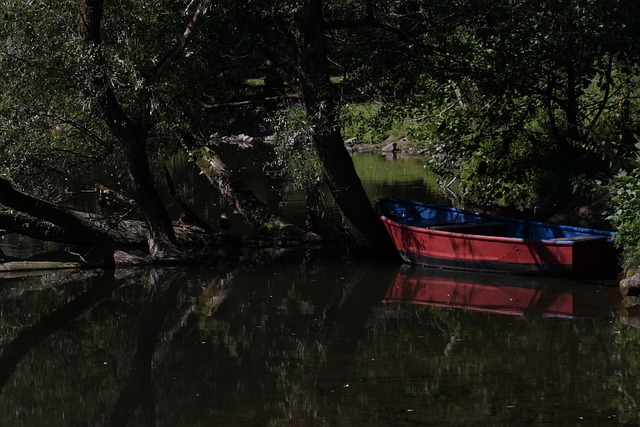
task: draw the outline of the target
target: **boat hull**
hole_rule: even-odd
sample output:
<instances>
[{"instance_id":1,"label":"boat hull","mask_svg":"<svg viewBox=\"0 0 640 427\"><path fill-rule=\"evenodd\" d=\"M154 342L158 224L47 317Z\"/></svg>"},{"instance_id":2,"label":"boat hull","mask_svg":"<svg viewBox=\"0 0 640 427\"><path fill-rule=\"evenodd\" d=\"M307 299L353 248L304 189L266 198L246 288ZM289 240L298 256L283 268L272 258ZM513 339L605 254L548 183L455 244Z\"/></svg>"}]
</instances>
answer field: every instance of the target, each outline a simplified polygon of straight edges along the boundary
<instances>
[{"instance_id":1,"label":"boat hull","mask_svg":"<svg viewBox=\"0 0 640 427\"><path fill-rule=\"evenodd\" d=\"M521 274L536 274L566 276L598 276L615 274L617 270L617 256L612 241L613 236L601 231L591 234L584 231L579 235L569 238L562 237L537 239L522 237L509 237L517 234L518 229L532 228L527 222L489 215L466 212L473 216L476 231L456 232L444 230L442 226L433 228L414 226L394 220L383 214L381 218L401 256L407 262L425 266ZM488 224L489 219L493 222L482 229L482 234L476 234L482 223ZM506 232L496 225L496 219L501 219L502 228L509 228ZM466 211L454 210L457 214ZM541 226L540 222L531 224ZM454 224L463 225L459 222Z\"/></svg>"}]
</instances>

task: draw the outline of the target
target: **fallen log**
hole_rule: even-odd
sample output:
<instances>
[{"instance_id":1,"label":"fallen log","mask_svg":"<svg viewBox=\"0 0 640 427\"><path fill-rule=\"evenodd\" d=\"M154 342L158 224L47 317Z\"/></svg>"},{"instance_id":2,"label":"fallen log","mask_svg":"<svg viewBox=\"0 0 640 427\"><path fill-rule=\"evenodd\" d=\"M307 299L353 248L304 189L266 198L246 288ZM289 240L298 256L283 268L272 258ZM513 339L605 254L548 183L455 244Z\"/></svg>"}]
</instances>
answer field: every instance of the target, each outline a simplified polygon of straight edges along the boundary
<instances>
[{"instance_id":1,"label":"fallen log","mask_svg":"<svg viewBox=\"0 0 640 427\"><path fill-rule=\"evenodd\" d=\"M76 233L48 221L12 210L0 210L0 226L9 234L14 233L45 241L66 244L89 246L94 246L96 242L89 236L85 236L80 233ZM112 245L124 250L146 247L146 236L148 228L144 222L139 220L125 219L117 215L107 216L67 209L67 213L75 216L97 230L105 237L109 239ZM192 232L182 229L177 222L174 226L178 246L186 246L211 245L217 240L213 235L201 232Z\"/></svg>"},{"instance_id":2,"label":"fallen log","mask_svg":"<svg viewBox=\"0 0 640 427\"><path fill-rule=\"evenodd\" d=\"M34 261L25 260L21 261L11 261L0 263L0 272L13 272L36 271L49 270L72 269L81 268L83 264L79 262L69 262L47 261Z\"/></svg>"}]
</instances>

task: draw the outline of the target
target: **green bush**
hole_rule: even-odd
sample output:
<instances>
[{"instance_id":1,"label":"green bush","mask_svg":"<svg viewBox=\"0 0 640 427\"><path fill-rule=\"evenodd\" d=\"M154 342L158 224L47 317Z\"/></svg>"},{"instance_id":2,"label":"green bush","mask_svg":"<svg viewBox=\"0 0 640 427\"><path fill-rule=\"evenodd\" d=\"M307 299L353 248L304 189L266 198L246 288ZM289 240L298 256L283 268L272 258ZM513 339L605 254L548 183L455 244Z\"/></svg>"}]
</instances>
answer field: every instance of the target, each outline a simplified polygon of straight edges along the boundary
<instances>
[{"instance_id":1,"label":"green bush","mask_svg":"<svg viewBox=\"0 0 640 427\"><path fill-rule=\"evenodd\" d=\"M615 241L617 246L622 252L626 269L640 267L640 233L640 143L635 146L637 150L631 159L631 167L629 172L622 170L616 174L609 184L609 190L611 197L610 212L607 218L616 227L616 234Z\"/></svg>"},{"instance_id":2,"label":"green bush","mask_svg":"<svg viewBox=\"0 0 640 427\"><path fill-rule=\"evenodd\" d=\"M410 135L411 129L415 124L414 120L391 113L388 106L372 102L368 103L362 103L346 104L341 106L339 118L342 133L344 140L354 139L354 143L359 144L378 144L389 138L393 138L397 140Z\"/></svg>"},{"instance_id":3,"label":"green bush","mask_svg":"<svg viewBox=\"0 0 640 427\"><path fill-rule=\"evenodd\" d=\"M314 183L321 182L322 178L321 168L317 158L314 154L310 142L310 126L307 113L300 104L294 103L284 107L275 114L271 124L274 130L274 159L265 164L265 172L270 175L283 178L287 184L285 190L289 191L304 190Z\"/></svg>"}]
</instances>

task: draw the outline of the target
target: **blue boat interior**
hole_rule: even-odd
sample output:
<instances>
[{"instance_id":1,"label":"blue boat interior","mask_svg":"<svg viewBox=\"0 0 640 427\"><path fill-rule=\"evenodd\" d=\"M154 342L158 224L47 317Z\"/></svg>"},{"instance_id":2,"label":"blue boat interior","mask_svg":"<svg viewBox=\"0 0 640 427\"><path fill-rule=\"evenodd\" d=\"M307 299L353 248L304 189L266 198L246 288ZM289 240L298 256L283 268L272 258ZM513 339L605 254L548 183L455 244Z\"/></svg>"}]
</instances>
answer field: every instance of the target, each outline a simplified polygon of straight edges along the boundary
<instances>
[{"instance_id":1,"label":"blue boat interior","mask_svg":"<svg viewBox=\"0 0 640 427\"><path fill-rule=\"evenodd\" d=\"M526 239L531 240L563 240L570 241L598 239L612 240L614 233L609 231L540 222L501 216L424 203L398 200L384 199L379 201L376 206L379 214L384 216L393 221L410 226L461 233Z\"/></svg>"}]
</instances>

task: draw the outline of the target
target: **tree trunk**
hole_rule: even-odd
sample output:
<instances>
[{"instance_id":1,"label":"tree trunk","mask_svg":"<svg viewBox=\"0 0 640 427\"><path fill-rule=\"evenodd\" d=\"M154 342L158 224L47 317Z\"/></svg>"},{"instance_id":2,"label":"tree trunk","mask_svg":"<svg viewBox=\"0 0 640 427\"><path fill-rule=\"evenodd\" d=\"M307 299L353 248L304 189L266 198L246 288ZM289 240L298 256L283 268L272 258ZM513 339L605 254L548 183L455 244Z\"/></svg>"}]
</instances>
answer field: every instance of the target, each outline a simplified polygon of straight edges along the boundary
<instances>
[{"instance_id":1,"label":"tree trunk","mask_svg":"<svg viewBox=\"0 0 640 427\"><path fill-rule=\"evenodd\" d=\"M378 218L366 193L343 141L338 123L335 102L331 87L325 33L325 22L323 16L321 0L305 0L295 16L297 68L303 102L311 123L313 147L322 165L323 173L342 216L345 227L357 246L373 254L387 255L395 252L392 243L381 222Z\"/></svg>"},{"instance_id":2,"label":"tree trunk","mask_svg":"<svg viewBox=\"0 0 640 427\"><path fill-rule=\"evenodd\" d=\"M578 101L579 101L578 85L575 66L569 58L566 63L567 78L566 89L565 114L567 122L567 132L570 145L582 144L584 142L580 130L579 109Z\"/></svg>"},{"instance_id":3,"label":"tree trunk","mask_svg":"<svg viewBox=\"0 0 640 427\"><path fill-rule=\"evenodd\" d=\"M127 166L130 178L131 186L136 202L142 213L149 227L148 244L151 256L158 259L171 258L178 255L175 249L176 238L170 217L153 181L151 174L146 152L146 136L140 136L139 140L122 144L127 161Z\"/></svg>"},{"instance_id":4,"label":"tree trunk","mask_svg":"<svg viewBox=\"0 0 640 427\"><path fill-rule=\"evenodd\" d=\"M149 227L148 244L151 257L157 259L174 259L181 257L175 246L175 236L168 213L152 179L146 151L147 140L148 92L144 88L140 94L139 119L137 123L128 116L121 107L103 71L105 62L101 52L101 24L103 13L103 0L80 0L79 29L87 55L91 58L94 74L89 77L91 92L95 102L108 127L125 155L133 193L137 203Z\"/></svg>"},{"instance_id":5,"label":"tree trunk","mask_svg":"<svg viewBox=\"0 0 640 427\"><path fill-rule=\"evenodd\" d=\"M280 217L254 195L252 191L230 173L221 159L209 148L197 147L194 138L183 132L183 144L189 155L208 179L218 190L228 203L234 206L234 210L244 218L246 222L256 229L261 236L273 236L281 238L290 238L307 242L321 241L320 236L289 223Z\"/></svg>"},{"instance_id":6,"label":"tree trunk","mask_svg":"<svg viewBox=\"0 0 640 427\"><path fill-rule=\"evenodd\" d=\"M64 208L30 196L18 191L14 189L10 182L4 179L0 178L0 204L11 208L29 215L58 225L67 231L67 238L75 238L82 242L86 243L90 242L101 249L105 257L105 261L111 265L113 262L113 254L114 248L112 239L107 234L95 228L88 222L72 213Z\"/></svg>"}]
</instances>

